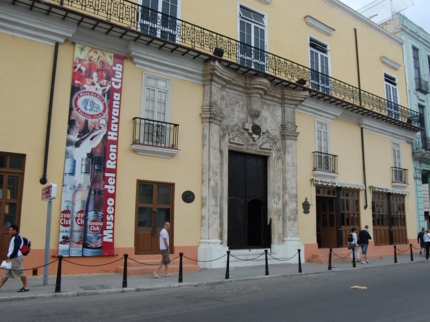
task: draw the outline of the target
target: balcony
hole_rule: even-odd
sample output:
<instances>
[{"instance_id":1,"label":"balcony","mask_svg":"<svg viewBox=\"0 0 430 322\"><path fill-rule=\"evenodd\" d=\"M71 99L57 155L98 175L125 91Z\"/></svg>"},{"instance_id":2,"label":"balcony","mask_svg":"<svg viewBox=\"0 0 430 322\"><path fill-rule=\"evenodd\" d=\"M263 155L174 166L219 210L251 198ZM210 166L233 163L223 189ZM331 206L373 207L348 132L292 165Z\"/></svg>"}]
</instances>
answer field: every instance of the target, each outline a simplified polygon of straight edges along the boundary
<instances>
[{"instance_id":1,"label":"balcony","mask_svg":"<svg viewBox=\"0 0 430 322\"><path fill-rule=\"evenodd\" d=\"M339 174L338 173L338 156L321 152L315 151L313 153L313 173L316 178L321 179L332 179L336 178Z\"/></svg>"},{"instance_id":2,"label":"balcony","mask_svg":"<svg viewBox=\"0 0 430 322\"><path fill-rule=\"evenodd\" d=\"M415 87L417 91L419 91L424 94L428 94L429 92L429 82L420 77L416 77L415 80Z\"/></svg>"},{"instance_id":3,"label":"balcony","mask_svg":"<svg viewBox=\"0 0 430 322\"><path fill-rule=\"evenodd\" d=\"M52 0L48 1L30 0L7 0L16 5L24 5L34 12L41 12L74 22L81 26L114 36L126 41L132 41L149 45L199 61L204 62L210 59L215 59L225 66L243 74L265 77L274 84L309 91L309 95L361 115L365 115L412 131L419 131L421 127L419 120L421 114L405 107L391 102L332 77L312 70L307 67L284 58L182 20L153 10L126 0L103 0L93 1L71 0ZM213 51L218 48L223 50L223 57L215 56Z\"/></svg>"},{"instance_id":4,"label":"balcony","mask_svg":"<svg viewBox=\"0 0 430 322\"><path fill-rule=\"evenodd\" d=\"M395 167L391 167L392 173L392 184L393 188L402 189L406 188L408 185L408 169L406 169Z\"/></svg>"},{"instance_id":5,"label":"balcony","mask_svg":"<svg viewBox=\"0 0 430 322\"><path fill-rule=\"evenodd\" d=\"M415 159L426 163L430 163L430 138L426 136L424 131L424 133L420 133L416 139L413 142L412 148L413 156Z\"/></svg>"},{"instance_id":6,"label":"balcony","mask_svg":"<svg viewBox=\"0 0 430 322\"><path fill-rule=\"evenodd\" d=\"M135 117L133 120L133 142L131 146L136 153L142 155L153 156L165 158L170 158L181 152L178 148L178 143L179 125L177 124L152 120L148 119Z\"/></svg>"}]
</instances>

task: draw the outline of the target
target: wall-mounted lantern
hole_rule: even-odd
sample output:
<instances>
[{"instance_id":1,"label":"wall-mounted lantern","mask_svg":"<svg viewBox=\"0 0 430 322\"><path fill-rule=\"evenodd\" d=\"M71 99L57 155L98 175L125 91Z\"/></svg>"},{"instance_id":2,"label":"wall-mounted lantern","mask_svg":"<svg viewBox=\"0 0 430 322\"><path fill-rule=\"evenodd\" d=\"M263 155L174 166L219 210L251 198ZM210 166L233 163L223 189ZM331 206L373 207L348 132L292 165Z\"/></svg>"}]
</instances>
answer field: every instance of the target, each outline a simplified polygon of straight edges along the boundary
<instances>
[{"instance_id":1,"label":"wall-mounted lantern","mask_svg":"<svg viewBox=\"0 0 430 322\"><path fill-rule=\"evenodd\" d=\"M309 198L305 197L305 201L302 203L303 211L304 214L309 214L310 212L310 202L309 204L308 199Z\"/></svg>"}]
</instances>

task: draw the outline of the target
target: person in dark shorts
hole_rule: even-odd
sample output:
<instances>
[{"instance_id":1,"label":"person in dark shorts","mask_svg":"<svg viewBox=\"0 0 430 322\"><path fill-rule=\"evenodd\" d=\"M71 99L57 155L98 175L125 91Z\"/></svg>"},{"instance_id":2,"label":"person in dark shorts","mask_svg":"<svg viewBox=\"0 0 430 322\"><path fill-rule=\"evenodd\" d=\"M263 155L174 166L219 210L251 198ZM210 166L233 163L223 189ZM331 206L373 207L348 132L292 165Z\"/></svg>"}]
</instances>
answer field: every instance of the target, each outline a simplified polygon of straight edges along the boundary
<instances>
[{"instance_id":1,"label":"person in dark shorts","mask_svg":"<svg viewBox=\"0 0 430 322\"><path fill-rule=\"evenodd\" d=\"M11 262L12 265L10 270L5 270L2 278L0 284L0 288L2 287L9 278L9 277L14 278L18 277L22 280L23 287L17 291L20 292L28 292L29 290L25 273L22 265L23 261L23 255L20 250L23 244L23 240L19 233L19 229L17 225L11 225L8 230L8 232L11 237L6 262Z\"/></svg>"},{"instance_id":2,"label":"person in dark shorts","mask_svg":"<svg viewBox=\"0 0 430 322\"><path fill-rule=\"evenodd\" d=\"M359 239L359 243L361 246L362 251L362 255L364 255L365 256L361 258L363 259L362 264L369 263L368 259L367 258L367 253L369 241L370 240L372 239L368 231L368 225L365 225L364 229L360 231L358 239Z\"/></svg>"},{"instance_id":3,"label":"person in dark shorts","mask_svg":"<svg viewBox=\"0 0 430 322\"><path fill-rule=\"evenodd\" d=\"M170 262L169 251L169 236L168 232L170 229L170 224L169 222L165 222L164 227L160 232L160 238L159 240L161 253L162 255L162 259L159 266L158 266L156 270L153 274L154 278L159 278L158 273L162 266L165 266L165 276L168 277L173 275L168 273L168 266Z\"/></svg>"}]
</instances>

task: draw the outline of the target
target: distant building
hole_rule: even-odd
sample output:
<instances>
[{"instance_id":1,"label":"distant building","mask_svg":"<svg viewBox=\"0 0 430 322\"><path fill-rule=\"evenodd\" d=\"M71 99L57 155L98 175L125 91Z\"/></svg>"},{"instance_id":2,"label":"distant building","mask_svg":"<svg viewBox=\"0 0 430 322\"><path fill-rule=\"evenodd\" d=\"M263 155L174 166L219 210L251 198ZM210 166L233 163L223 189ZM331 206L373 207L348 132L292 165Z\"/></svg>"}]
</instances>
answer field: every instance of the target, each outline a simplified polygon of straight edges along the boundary
<instances>
[{"instance_id":1,"label":"distant building","mask_svg":"<svg viewBox=\"0 0 430 322\"><path fill-rule=\"evenodd\" d=\"M404 62L406 75L408 100L409 108L418 111L422 117L420 121L421 130L413 142L414 178L416 193L417 215L417 225L419 230L423 227L429 227L429 214L430 210L429 191L430 163L430 137L429 133L430 127L430 89L429 85L430 77L430 34L403 15L397 12L392 18L381 25L383 27L404 41Z\"/></svg>"}]
</instances>

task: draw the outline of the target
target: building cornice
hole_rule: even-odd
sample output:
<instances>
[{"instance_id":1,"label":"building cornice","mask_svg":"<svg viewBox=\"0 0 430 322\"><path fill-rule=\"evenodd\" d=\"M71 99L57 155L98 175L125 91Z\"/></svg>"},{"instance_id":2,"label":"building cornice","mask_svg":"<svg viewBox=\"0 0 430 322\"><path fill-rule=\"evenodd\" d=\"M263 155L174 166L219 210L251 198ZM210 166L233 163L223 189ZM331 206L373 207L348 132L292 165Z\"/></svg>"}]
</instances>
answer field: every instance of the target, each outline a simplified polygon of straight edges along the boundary
<instances>
[{"instance_id":1,"label":"building cornice","mask_svg":"<svg viewBox=\"0 0 430 322\"><path fill-rule=\"evenodd\" d=\"M326 2L337 8L339 10L352 17L365 25L376 32L385 37L400 45L403 45L403 41L399 38L384 29L377 24L362 15L348 6L344 4L338 0L323 0Z\"/></svg>"},{"instance_id":2,"label":"building cornice","mask_svg":"<svg viewBox=\"0 0 430 322\"><path fill-rule=\"evenodd\" d=\"M80 27L74 35L70 39L70 41L92 47L102 50L115 53L127 57L128 55L128 41L123 40L119 38L112 37L103 33L93 30L81 27Z\"/></svg>"},{"instance_id":3,"label":"building cornice","mask_svg":"<svg viewBox=\"0 0 430 322\"><path fill-rule=\"evenodd\" d=\"M399 140L405 142L409 142L413 141L416 137L416 133L396 127L391 126L388 124L380 122L374 119L368 119L362 118L359 123L365 131L376 134L384 136L390 138Z\"/></svg>"},{"instance_id":4,"label":"building cornice","mask_svg":"<svg viewBox=\"0 0 430 322\"><path fill-rule=\"evenodd\" d=\"M335 30L335 29L323 23L316 19L311 16L308 15L304 17L304 18L307 24L312 27L327 35L332 35Z\"/></svg>"},{"instance_id":5,"label":"building cornice","mask_svg":"<svg viewBox=\"0 0 430 322\"><path fill-rule=\"evenodd\" d=\"M342 114L344 110L340 107L335 106L331 104L320 101L312 98L308 98L301 104L297 106L296 111L299 112L321 118L331 121L338 117Z\"/></svg>"},{"instance_id":6,"label":"building cornice","mask_svg":"<svg viewBox=\"0 0 430 322\"><path fill-rule=\"evenodd\" d=\"M380 58L381 62L388 66L389 67L393 69L398 70L402 65L396 62L385 56L381 56Z\"/></svg>"},{"instance_id":7,"label":"building cornice","mask_svg":"<svg viewBox=\"0 0 430 322\"><path fill-rule=\"evenodd\" d=\"M175 53L168 55L161 54L160 50L153 47L143 45L143 44L133 42L129 42L128 51L128 56L132 57L133 61L137 67L146 70L163 74L199 84L202 84L203 70L203 65L200 61L191 60L179 54Z\"/></svg>"},{"instance_id":8,"label":"building cornice","mask_svg":"<svg viewBox=\"0 0 430 322\"><path fill-rule=\"evenodd\" d=\"M11 3L0 2L0 32L27 39L51 45L53 45L57 42L62 43L76 32L77 24L70 21L65 21L57 17L45 15L39 12L35 12L31 15L28 14L28 9L10 4Z\"/></svg>"}]
</instances>

